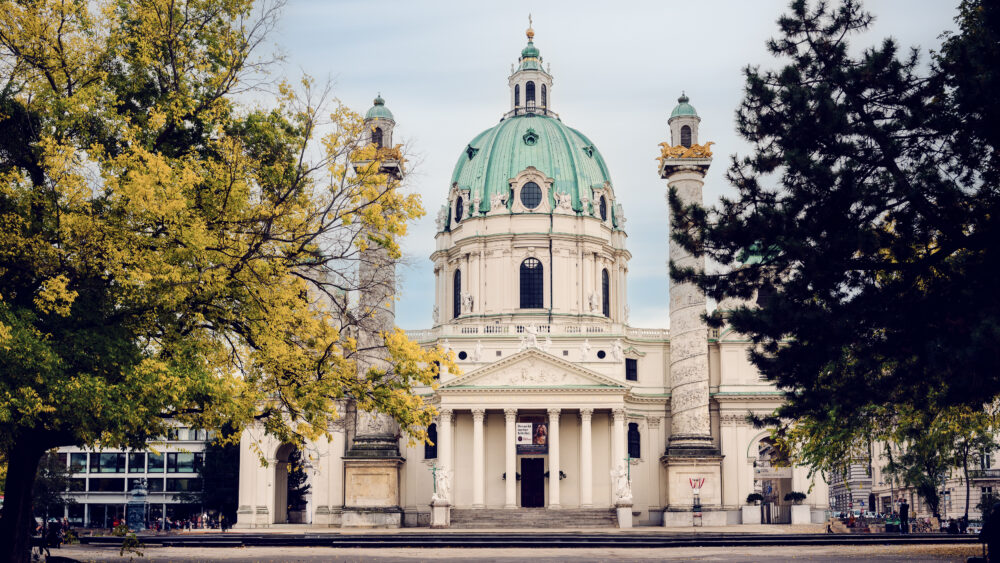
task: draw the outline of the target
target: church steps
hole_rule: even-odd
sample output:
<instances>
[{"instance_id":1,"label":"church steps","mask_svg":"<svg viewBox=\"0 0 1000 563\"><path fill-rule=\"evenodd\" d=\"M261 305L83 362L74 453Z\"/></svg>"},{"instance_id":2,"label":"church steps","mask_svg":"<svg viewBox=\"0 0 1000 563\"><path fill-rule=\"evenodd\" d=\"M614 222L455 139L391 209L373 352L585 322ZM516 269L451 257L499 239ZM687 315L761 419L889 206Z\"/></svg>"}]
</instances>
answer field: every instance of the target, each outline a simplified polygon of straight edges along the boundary
<instances>
[{"instance_id":1,"label":"church steps","mask_svg":"<svg viewBox=\"0 0 1000 563\"><path fill-rule=\"evenodd\" d=\"M613 509L557 509L535 508L503 509L451 509L451 527L456 528L566 528L589 527L617 527L617 519Z\"/></svg>"}]
</instances>

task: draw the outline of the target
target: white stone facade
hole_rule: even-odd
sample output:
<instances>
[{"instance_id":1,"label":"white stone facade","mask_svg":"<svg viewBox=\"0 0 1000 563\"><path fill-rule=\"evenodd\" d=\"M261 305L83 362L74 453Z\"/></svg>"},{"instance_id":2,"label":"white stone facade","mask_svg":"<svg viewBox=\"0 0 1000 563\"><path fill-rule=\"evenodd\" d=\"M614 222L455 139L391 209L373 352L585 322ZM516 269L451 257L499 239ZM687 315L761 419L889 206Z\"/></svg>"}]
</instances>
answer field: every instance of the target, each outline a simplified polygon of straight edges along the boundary
<instances>
[{"instance_id":1,"label":"white stone facade","mask_svg":"<svg viewBox=\"0 0 1000 563\"><path fill-rule=\"evenodd\" d=\"M433 261L435 277L434 319L431 329L410 331L408 336L426 346L441 346L456 353L460 374L441 372L439 387L416 390L438 408L435 449L399 436L398 482L382 483L398 500L404 526L430 525L433 500L435 527L448 524L448 509L517 510L527 507L607 510L631 508L636 525L724 525L742 522L746 513L766 522L791 522L793 511L782 495L793 490L807 493L806 508L794 511L798 520L822 521L828 498L823 481L809 482L805 468L772 468L765 457L767 432L754 429L746 420L747 413L770 413L783 397L747 360L748 340L730 331L710 331L701 319L707 302L694 286L672 286L670 329L629 327L627 281L629 259L622 211L610 182L573 187L583 207L574 211L548 192L567 188L552 184L557 172L529 164L510 173L509 188L490 187L494 200L480 208L476 188L453 183L443 194ZM346 482L343 457L351 445L353 428L350 416L344 428L332 429L333 439L316 445L311 475L315 482L310 521L317 526L351 525L339 516L359 493L351 487L370 488L376 480ZM266 526L283 521L275 478L281 467L260 466L248 432L241 467L240 526ZM665 163L658 173L689 201L700 201L704 174L712 159ZM541 306L522 308L519 268L531 258L542 267ZM518 453L518 423L545 424L544 453ZM532 79L551 96L551 76L539 69L513 71L509 83L514 110L513 88ZM542 190L541 204L520 206L520 188L530 181ZM680 122L691 127L695 142L700 120L694 115L671 119L671 137L677 139ZM766 492L765 507L747 511L744 505L750 492ZM670 257L680 264L698 264L677 248L671 248ZM696 521L693 512L695 482L703 512ZM264 441L264 455L274 459L280 445ZM588 159L596 149L591 146L570 148L586 151ZM480 147L465 148L470 162ZM597 207L602 197L607 208L603 218ZM529 119L512 112L507 119Z\"/></svg>"}]
</instances>

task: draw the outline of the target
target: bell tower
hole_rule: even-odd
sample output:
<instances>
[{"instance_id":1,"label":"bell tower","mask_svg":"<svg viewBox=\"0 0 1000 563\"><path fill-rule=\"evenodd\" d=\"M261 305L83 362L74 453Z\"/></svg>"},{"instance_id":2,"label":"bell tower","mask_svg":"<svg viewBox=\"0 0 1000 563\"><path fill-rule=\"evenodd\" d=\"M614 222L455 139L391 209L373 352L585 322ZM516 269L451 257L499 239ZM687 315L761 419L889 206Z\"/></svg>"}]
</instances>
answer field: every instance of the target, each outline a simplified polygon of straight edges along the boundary
<instances>
[{"instance_id":1,"label":"bell tower","mask_svg":"<svg viewBox=\"0 0 1000 563\"><path fill-rule=\"evenodd\" d=\"M525 31L528 42L521 52L518 63L514 66L508 80L511 98L511 110L507 115L521 115L537 113L544 114L550 114L553 77L543 67L543 61L538 48L534 45L533 40L535 33L531 25L531 18L529 14L529 28Z\"/></svg>"}]
</instances>

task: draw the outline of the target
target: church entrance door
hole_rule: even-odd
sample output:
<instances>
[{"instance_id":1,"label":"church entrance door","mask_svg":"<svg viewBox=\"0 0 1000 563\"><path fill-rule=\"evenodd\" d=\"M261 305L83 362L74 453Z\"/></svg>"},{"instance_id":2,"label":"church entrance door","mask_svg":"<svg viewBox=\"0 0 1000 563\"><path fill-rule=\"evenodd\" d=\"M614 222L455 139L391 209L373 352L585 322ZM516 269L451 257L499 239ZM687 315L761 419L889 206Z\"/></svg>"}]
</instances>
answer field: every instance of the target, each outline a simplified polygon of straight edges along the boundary
<instances>
[{"instance_id":1,"label":"church entrance door","mask_svg":"<svg viewBox=\"0 0 1000 563\"><path fill-rule=\"evenodd\" d=\"M521 506L526 508L529 507L544 507L544 458L521 458Z\"/></svg>"}]
</instances>

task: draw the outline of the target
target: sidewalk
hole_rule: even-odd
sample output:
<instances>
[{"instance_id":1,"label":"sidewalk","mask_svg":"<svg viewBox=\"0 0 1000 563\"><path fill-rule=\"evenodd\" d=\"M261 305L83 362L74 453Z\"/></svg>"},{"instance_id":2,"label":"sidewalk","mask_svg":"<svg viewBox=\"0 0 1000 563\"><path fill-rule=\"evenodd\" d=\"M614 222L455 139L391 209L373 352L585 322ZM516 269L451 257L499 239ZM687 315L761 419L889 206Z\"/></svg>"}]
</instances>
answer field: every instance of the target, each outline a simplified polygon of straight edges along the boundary
<instances>
[{"instance_id":1,"label":"sidewalk","mask_svg":"<svg viewBox=\"0 0 1000 563\"><path fill-rule=\"evenodd\" d=\"M380 535L413 534L437 534L466 533L489 534L544 533L632 534L666 535L677 534L718 534L741 535L759 534L766 535L803 534L814 534L825 533L827 524L789 525L734 525L710 527L677 527L641 526L628 529L607 528L461 528L431 529L427 527L418 527L387 529L383 528L332 528L316 527L306 524L277 524L266 528L232 529L224 533L228 535L295 534L373 534ZM181 536L203 534L222 534L219 529L197 529L189 531L171 532L170 535Z\"/></svg>"}]
</instances>

